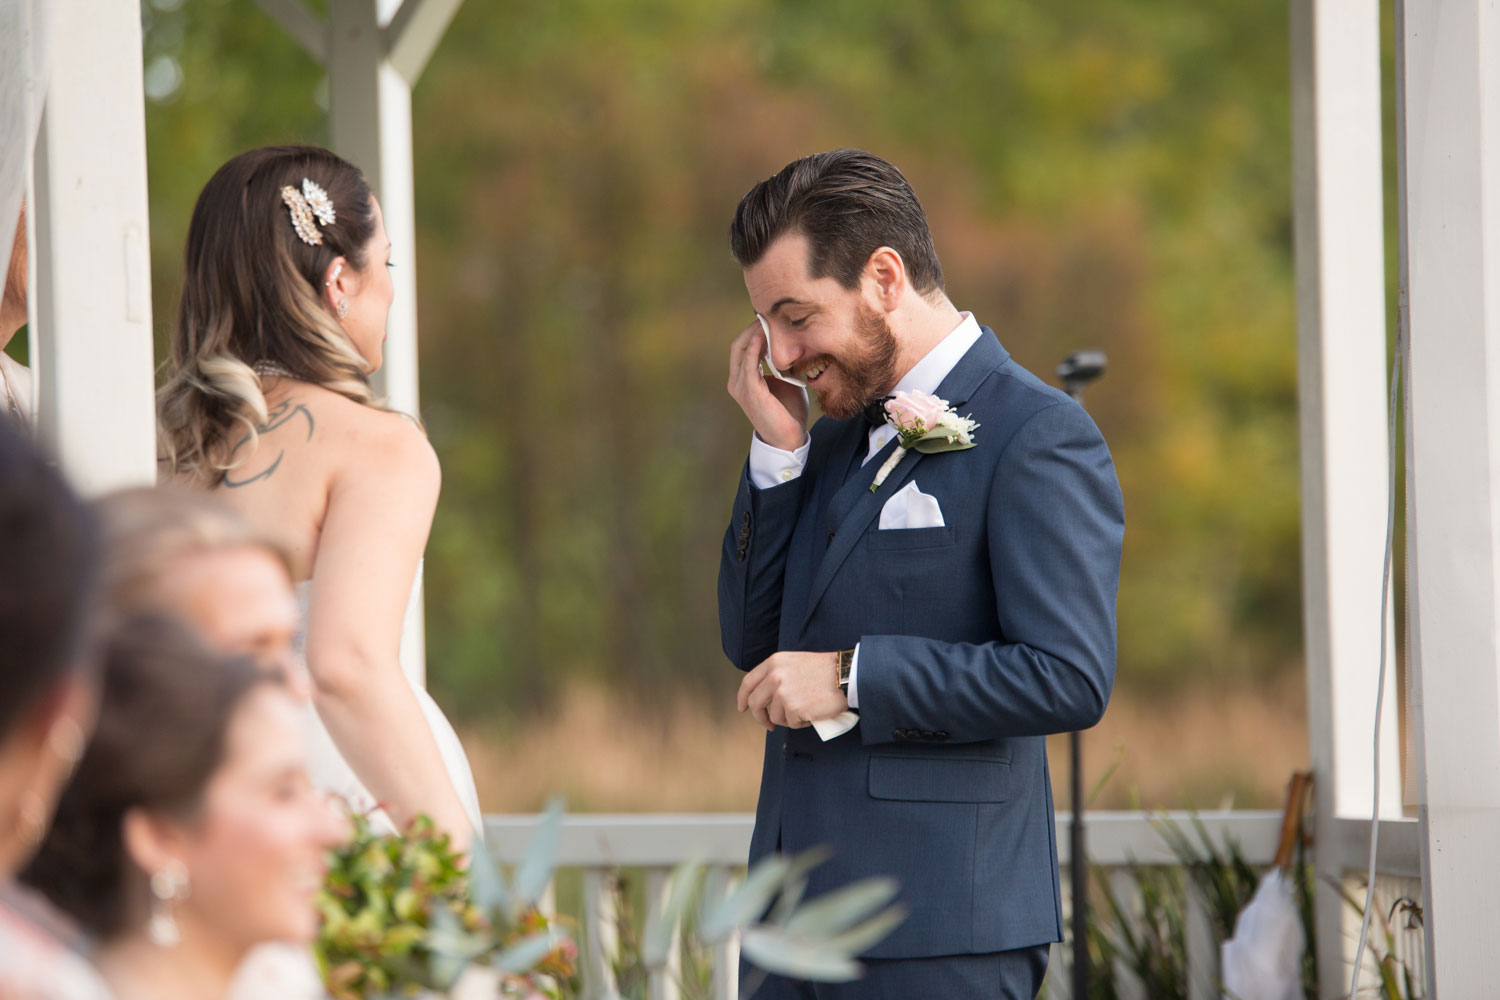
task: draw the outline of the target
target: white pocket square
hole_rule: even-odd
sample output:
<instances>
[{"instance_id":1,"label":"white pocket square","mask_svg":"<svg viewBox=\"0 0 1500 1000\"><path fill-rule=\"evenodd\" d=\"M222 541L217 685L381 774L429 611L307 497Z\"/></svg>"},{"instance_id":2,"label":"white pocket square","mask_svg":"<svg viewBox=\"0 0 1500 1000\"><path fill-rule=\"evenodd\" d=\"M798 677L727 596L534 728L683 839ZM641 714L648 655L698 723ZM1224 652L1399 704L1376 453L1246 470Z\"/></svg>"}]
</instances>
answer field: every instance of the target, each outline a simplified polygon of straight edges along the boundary
<instances>
[{"instance_id":1,"label":"white pocket square","mask_svg":"<svg viewBox=\"0 0 1500 1000\"><path fill-rule=\"evenodd\" d=\"M920 491L914 479L889 498L881 510L879 530L908 529L943 527L945 523L940 506L936 498Z\"/></svg>"}]
</instances>

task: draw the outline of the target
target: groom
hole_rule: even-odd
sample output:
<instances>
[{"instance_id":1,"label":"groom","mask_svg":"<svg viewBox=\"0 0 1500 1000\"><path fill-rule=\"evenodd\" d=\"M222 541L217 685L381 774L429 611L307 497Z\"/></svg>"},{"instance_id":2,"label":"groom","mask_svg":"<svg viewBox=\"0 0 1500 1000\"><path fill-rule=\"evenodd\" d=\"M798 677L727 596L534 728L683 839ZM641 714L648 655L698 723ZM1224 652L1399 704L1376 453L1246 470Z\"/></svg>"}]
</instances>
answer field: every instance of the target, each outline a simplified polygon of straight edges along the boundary
<instances>
[{"instance_id":1,"label":"groom","mask_svg":"<svg viewBox=\"0 0 1500 1000\"><path fill-rule=\"evenodd\" d=\"M771 979L758 998L1034 998L1062 926L1045 735L1093 727L1105 711L1115 667L1115 610L1123 521L1122 500L1108 448L1084 410L1013 361L992 332L949 302L922 207L896 167L865 151L846 149L799 159L749 191L739 204L729 238L759 320L731 344L729 390L755 429L721 556L719 607L724 650L744 672L737 703L768 731L751 860L827 844L834 856L812 874L811 894L871 875L896 876L909 919L868 953L864 980L834 987ZM894 391L933 393L978 423L972 449L904 456L874 492L870 485L897 445L876 404ZM816 393L825 416L807 430L807 393L760 370L766 360Z\"/></svg>"}]
</instances>

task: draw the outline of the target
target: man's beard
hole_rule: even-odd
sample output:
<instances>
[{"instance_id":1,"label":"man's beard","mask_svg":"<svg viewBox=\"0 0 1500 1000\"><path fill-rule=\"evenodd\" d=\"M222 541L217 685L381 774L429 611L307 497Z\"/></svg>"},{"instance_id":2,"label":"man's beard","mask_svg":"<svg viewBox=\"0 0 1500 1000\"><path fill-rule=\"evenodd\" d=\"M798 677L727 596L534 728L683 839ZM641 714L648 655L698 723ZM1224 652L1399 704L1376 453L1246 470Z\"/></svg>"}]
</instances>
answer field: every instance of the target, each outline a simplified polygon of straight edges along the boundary
<instances>
[{"instance_id":1,"label":"man's beard","mask_svg":"<svg viewBox=\"0 0 1500 1000\"><path fill-rule=\"evenodd\" d=\"M832 366L839 371L839 390L837 394L817 392L818 400L823 412L833 419L844 420L860 414L867 405L884 395L896 381L895 367L898 344L883 314L860 304L855 321L859 337L858 354L852 357L832 360Z\"/></svg>"}]
</instances>

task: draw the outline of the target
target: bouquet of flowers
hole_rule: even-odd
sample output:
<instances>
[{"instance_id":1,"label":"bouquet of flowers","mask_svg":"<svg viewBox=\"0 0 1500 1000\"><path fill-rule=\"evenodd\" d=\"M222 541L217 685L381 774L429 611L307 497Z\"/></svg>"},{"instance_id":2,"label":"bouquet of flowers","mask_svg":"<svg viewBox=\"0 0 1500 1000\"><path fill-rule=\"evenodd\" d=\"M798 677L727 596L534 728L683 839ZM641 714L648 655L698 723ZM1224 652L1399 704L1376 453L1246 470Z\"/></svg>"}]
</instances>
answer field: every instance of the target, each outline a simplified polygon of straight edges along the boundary
<instances>
[{"instance_id":1,"label":"bouquet of flowers","mask_svg":"<svg viewBox=\"0 0 1500 1000\"><path fill-rule=\"evenodd\" d=\"M377 834L362 816L354 816L355 837L335 852L318 901L322 924L313 950L332 1000L361 1000L368 997L432 995L451 991L454 996L520 997L557 1000L574 992L576 947L533 903L508 893L497 899L492 888L498 878L482 848L473 854L468 872L446 833L438 833L429 819L420 816L404 835ZM467 967L488 964L484 972L460 977ZM474 892L476 879L492 889L487 895Z\"/></svg>"},{"instance_id":2,"label":"bouquet of flowers","mask_svg":"<svg viewBox=\"0 0 1500 1000\"><path fill-rule=\"evenodd\" d=\"M479 840L464 869L462 858L424 816L403 836L377 834L357 815L355 838L337 852L318 902L323 920L315 952L332 1000L386 1000L397 997L446 998L450 1000L569 1000L581 996L574 941L536 905L553 876L561 830L562 808L554 801L513 872L502 870ZM731 891L726 872L692 861L681 864L669 880L663 907L648 920L635 953L624 964L638 966L640 974L624 994L644 1000L650 972L664 969L674 938L699 949L737 938L745 958L760 970L745 996L769 973L816 981L841 982L857 978L863 969L856 957L885 937L907 917L893 879L867 878L812 900L805 899L809 871L828 857L826 851L814 849L796 857L764 857Z\"/></svg>"}]
</instances>

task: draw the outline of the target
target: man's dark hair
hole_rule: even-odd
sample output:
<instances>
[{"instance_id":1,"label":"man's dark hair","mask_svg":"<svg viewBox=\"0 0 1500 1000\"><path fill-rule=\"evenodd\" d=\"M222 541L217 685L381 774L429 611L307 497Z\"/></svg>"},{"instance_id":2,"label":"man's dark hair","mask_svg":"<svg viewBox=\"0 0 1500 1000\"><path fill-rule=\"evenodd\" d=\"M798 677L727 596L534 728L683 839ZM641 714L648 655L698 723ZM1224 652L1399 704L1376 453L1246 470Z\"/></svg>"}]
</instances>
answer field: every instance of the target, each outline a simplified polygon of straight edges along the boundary
<instances>
[{"instance_id":1,"label":"man's dark hair","mask_svg":"<svg viewBox=\"0 0 1500 1000\"><path fill-rule=\"evenodd\" d=\"M98 534L94 517L15 424L0 418L0 665L0 739L72 670L79 667L98 570Z\"/></svg>"},{"instance_id":2,"label":"man's dark hair","mask_svg":"<svg viewBox=\"0 0 1500 1000\"><path fill-rule=\"evenodd\" d=\"M921 295L943 288L942 272L923 210L910 184L894 165L870 152L847 148L796 159L770 178L755 185L740 201L729 233L731 252L743 269L755 265L777 239L788 233L800 233L809 241L809 274L814 278L831 276L845 289L855 288L871 255L883 245L899 252L913 288Z\"/></svg>"}]
</instances>

